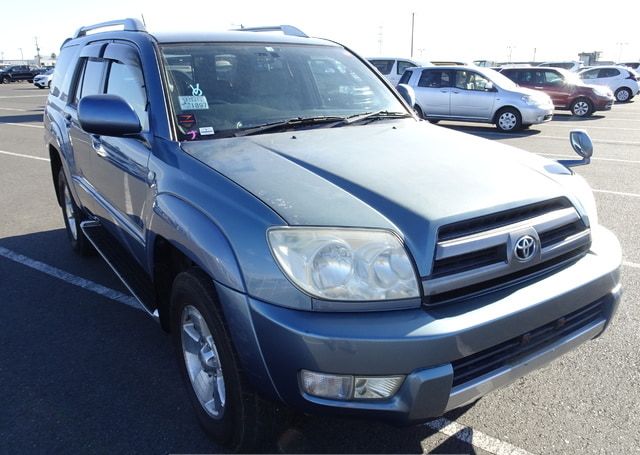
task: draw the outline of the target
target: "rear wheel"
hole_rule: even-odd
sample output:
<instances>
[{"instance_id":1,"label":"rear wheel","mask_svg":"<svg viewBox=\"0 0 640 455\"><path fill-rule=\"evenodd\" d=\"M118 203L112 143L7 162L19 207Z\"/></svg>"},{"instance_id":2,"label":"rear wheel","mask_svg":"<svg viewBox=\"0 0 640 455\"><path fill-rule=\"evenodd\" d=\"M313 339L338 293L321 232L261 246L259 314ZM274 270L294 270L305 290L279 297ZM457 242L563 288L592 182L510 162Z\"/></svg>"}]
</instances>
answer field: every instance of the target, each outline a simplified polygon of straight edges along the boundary
<instances>
[{"instance_id":1,"label":"rear wheel","mask_svg":"<svg viewBox=\"0 0 640 455\"><path fill-rule=\"evenodd\" d=\"M420 106L416 104L414 107L414 111L415 111L419 118L424 119L424 114Z\"/></svg>"},{"instance_id":2,"label":"rear wheel","mask_svg":"<svg viewBox=\"0 0 640 455\"><path fill-rule=\"evenodd\" d=\"M274 405L261 399L253 389L244 376L218 304L212 280L197 267L179 274L174 281L171 297L171 330L179 366L191 401L201 426L212 439L234 452L247 452L263 448L269 437L275 436L272 432L277 422Z\"/></svg>"},{"instance_id":3,"label":"rear wheel","mask_svg":"<svg viewBox=\"0 0 640 455\"><path fill-rule=\"evenodd\" d=\"M623 87L618 89L615 93L615 97L618 102L629 102L632 97L632 93L630 89L625 87Z\"/></svg>"},{"instance_id":4,"label":"rear wheel","mask_svg":"<svg viewBox=\"0 0 640 455\"><path fill-rule=\"evenodd\" d=\"M61 167L58 176L58 185L60 202L66 230L72 249L78 254L82 256L88 256L92 254L94 250L91 244L86 237L80 227L80 223L85 220L85 216L74 201L69 188L63 169Z\"/></svg>"},{"instance_id":5,"label":"rear wheel","mask_svg":"<svg viewBox=\"0 0 640 455\"><path fill-rule=\"evenodd\" d=\"M497 128L501 131L505 132L509 132L517 130L521 128L522 122L520 112L513 108L502 108L496 115L496 119L495 123Z\"/></svg>"},{"instance_id":6,"label":"rear wheel","mask_svg":"<svg viewBox=\"0 0 640 455\"><path fill-rule=\"evenodd\" d=\"M588 99L584 98L579 98L573 102L570 107L572 114L578 117L588 117L592 115L594 111L593 105Z\"/></svg>"}]
</instances>

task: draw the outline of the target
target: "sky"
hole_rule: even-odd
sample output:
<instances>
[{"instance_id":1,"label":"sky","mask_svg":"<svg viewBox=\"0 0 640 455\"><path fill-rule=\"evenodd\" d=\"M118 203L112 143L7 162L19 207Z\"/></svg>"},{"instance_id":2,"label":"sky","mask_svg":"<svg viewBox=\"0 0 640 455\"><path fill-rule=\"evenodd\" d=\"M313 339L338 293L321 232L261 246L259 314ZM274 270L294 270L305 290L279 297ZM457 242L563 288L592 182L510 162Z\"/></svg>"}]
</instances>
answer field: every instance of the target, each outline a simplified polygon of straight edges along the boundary
<instances>
[{"instance_id":1,"label":"sky","mask_svg":"<svg viewBox=\"0 0 640 455\"><path fill-rule=\"evenodd\" d=\"M32 0L26 3L5 1L0 10L0 60L32 58L36 55L35 40L37 36L41 57L57 53L64 39L72 35L78 27L108 20L144 15L149 31L221 31L242 25L247 26L286 24L297 26L310 36L333 39L364 56L387 56L410 57L412 14L415 18L414 57L420 60L463 60L526 61L577 60L579 52L602 51L601 60L624 61L640 61L640 0L612 0L606 3L569 0L539 0L526 9L521 2L466 0L438 2L407 0L402 2L333 0L309 1L271 0L209 1L113 0L97 2L90 0L60 0L56 1Z\"/></svg>"}]
</instances>

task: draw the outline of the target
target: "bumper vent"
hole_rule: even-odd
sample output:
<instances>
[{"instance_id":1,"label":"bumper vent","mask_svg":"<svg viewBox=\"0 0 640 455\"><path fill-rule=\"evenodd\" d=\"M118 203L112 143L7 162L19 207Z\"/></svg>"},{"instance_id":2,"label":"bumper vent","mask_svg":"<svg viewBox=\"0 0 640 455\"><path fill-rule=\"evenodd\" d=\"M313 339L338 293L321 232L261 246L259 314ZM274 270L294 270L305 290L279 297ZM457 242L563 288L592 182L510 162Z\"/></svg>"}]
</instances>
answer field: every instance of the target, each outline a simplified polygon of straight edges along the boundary
<instances>
[{"instance_id":1,"label":"bumper vent","mask_svg":"<svg viewBox=\"0 0 640 455\"><path fill-rule=\"evenodd\" d=\"M452 363L454 373L453 382L453 387L466 383L514 362L523 357L543 349L547 346L574 332L579 330L596 321L603 320L605 317L603 312L604 300L599 300L564 317L540 327L532 331L488 349L458 360Z\"/></svg>"}]
</instances>

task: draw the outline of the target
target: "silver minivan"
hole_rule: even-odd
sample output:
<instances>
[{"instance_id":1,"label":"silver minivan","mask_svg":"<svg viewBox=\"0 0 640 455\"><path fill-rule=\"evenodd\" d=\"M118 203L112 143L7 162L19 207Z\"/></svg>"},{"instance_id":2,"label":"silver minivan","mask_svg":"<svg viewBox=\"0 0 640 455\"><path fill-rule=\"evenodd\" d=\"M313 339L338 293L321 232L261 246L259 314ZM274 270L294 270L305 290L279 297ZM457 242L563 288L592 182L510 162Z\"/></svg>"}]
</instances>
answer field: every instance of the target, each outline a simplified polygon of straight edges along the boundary
<instances>
[{"instance_id":1,"label":"silver minivan","mask_svg":"<svg viewBox=\"0 0 640 455\"><path fill-rule=\"evenodd\" d=\"M506 77L491 69L472 66L448 66L446 67L420 67L407 69L398 83L410 85L415 91L416 102L414 108L421 117L434 123L443 120L449 120L492 123L501 131L512 131L552 120L554 106L550 97L544 93L520 87Z\"/></svg>"}]
</instances>

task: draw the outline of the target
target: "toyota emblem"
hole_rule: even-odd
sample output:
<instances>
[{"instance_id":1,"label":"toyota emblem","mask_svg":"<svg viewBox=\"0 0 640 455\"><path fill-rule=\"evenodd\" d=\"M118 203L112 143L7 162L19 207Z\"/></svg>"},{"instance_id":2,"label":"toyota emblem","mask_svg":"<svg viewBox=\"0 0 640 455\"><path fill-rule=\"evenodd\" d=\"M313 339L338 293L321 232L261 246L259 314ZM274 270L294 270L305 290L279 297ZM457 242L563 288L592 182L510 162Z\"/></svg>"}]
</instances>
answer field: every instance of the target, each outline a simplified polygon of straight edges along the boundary
<instances>
[{"instance_id":1,"label":"toyota emblem","mask_svg":"<svg viewBox=\"0 0 640 455\"><path fill-rule=\"evenodd\" d=\"M530 235L525 235L516 240L513 252L516 259L521 262L527 262L534 258L537 251L537 242L535 238Z\"/></svg>"}]
</instances>

